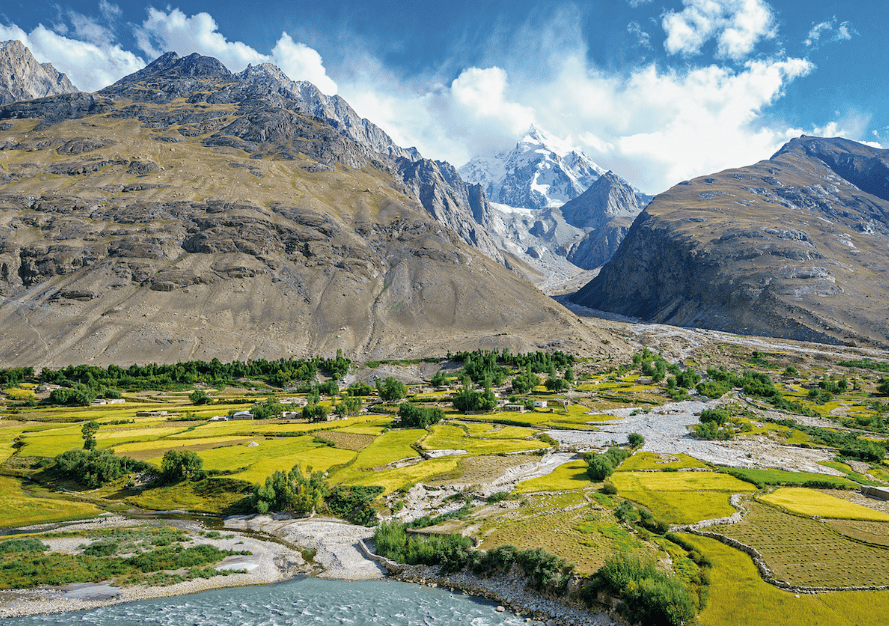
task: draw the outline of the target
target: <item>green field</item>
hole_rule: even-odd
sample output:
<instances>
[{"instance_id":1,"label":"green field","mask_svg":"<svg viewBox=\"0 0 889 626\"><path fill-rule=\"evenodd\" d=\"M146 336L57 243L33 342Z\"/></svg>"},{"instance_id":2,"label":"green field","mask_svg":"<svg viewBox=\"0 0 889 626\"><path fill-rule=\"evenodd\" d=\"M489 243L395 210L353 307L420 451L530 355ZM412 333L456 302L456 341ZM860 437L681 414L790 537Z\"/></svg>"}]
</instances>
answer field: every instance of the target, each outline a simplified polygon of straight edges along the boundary
<instances>
[{"instance_id":1,"label":"green field","mask_svg":"<svg viewBox=\"0 0 889 626\"><path fill-rule=\"evenodd\" d=\"M593 484L586 473L587 464L582 459L561 465L551 474L523 481L517 484L513 492L517 494L529 493L541 491L552 491L577 489L589 487Z\"/></svg>"},{"instance_id":2,"label":"green field","mask_svg":"<svg viewBox=\"0 0 889 626\"><path fill-rule=\"evenodd\" d=\"M43 497L32 496L22 491L20 481L14 478L0 475L0 500L3 504L0 508L0 527L20 526L74 519L89 518L105 512L92 504L47 496Z\"/></svg>"},{"instance_id":3,"label":"green field","mask_svg":"<svg viewBox=\"0 0 889 626\"><path fill-rule=\"evenodd\" d=\"M743 480L747 480L754 484L771 485L804 485L814 481L833 485L839 488L849 487L856 488L856 484L846 479L826 474L819 474L804 472L794 472L773 469L765 470L761 469L731 468L724 471Z\"/></svg>"},{"instance_id":4,"label":"green field","mask_svg":"<svg viewBox=\"0 0 889 626\"><path fill-rule=\"evenodd\" d=\"M707 519L728 517L737 511L729 502L730 494L720 491L683 491L669 490L659 491L653 490L625 491L621 490L620 495L649 509L655 517L672 524L691 524Z\"/></svg>"}]
</instances>

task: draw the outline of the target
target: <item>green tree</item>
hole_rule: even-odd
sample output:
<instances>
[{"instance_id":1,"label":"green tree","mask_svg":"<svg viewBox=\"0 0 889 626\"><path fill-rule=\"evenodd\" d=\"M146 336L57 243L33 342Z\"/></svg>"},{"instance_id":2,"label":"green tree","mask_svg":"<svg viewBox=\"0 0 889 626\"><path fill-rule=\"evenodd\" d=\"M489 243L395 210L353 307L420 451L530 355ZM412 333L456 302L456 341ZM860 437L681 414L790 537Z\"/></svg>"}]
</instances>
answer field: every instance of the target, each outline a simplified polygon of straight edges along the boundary
<instances>
[{"instance_id":1,"label":"green tree","mask_svg":"<svg viewBox=\"0 0 889 626\"><path fill-rule=\"evenodd\" d=\"M189 396L189 398L193 404L197 405L201 405L208 404L211 400L211 399L204 390L195 389Z\"/></svg>"},{"instance_id":2,"label":"green tree","mask_svg":"<svg viewBox=\"0 0 889 626\"><path fill-rule=\"evenodd\" d=\"M643 446L645 442L644 437L636 432L628 434L628 440L630 444L633 448L637 448Z\"/></svg>"},{"instance_id":3,"label":"green tree","mask_svg":"<svg viewBox=\"0 0 889 626\"><path fill-rule=\"evenodd\" d=\"M277 402L277 400L273 397L268 397L265 402L257 403L250 409L255 419L273 419L280 416L284 410L284 406Z\"/></svg>"},{"instance_id":4,"label":"green tree","mask_svg":"<svg viewBox=\"0 0 889 626\"><path fill-rule=\"evenodd\" d=\"M298 464L287 474L279 470L268 477L263 485L258 485L251 496L250 501L252 508L260 513L265 513L269 511L282 512L292 512L300 514L310 513L319 508L323 502L324 485L323 474L319 472L315 472L309 467L305 475Z\"/></svg>"},{"instance_id":5,"label":"green tree","mask_svg":"<svg viewBox=\"0 0 889 626\"><path fill-rule=\"evenodd\" d=\"M877 387L877 391L881 394L885 395L889 395L889 378L881 378L881 379Z\"/></svg>"},{"instance_id":6,"label":"green tree","mask_svg":"<svg viewBox=\"0 0 889 626\"><path fill-rule=\"evenodd\" d=\"M84 441L83 448L85 450L93 450L96 446L97 443L96 439L96 435L100 427L99 423L93 420L84 424L81 430Z\"/></svg>"},{"instance_id":7,"label":"green tree","mask_svg":"<svg viewBox=\"0 0 889 626\"><path fill-rule=\"evenodd\" d=\"M530 366L525 369L525 371L515 377L512 381L512 389L519 393L526 393L535 387L541 384L541 379L532 372Z\"/></svg>"},{"instance_id":8,"label":"green tree","mask_svg":"<svg viewBox=\"0 0 889 626\"><path fill-rule=\"evenodd\" d=\"M189 450L168 450L163 456L161 464L161 477L166 482L172 483L184 480L195 480L203 477L203 461L201 457L193 451Z\"/></svg>"},{"instance_id":9,"label":"green tree","mask_svg":"<svg viewBox=\"0 0 889 626\"><path fill-rule=\"evenodd\" d=\"M392 377L389 377L382 381L377 378L376 385L379 396L382 400L389 402L396 401L406 397L407 393L407 389L404 384Z\"/></svg>"},{"instance_id":10,"label":"green tree","mask_svg":"<svg viewBox=\"0 0 889 626\"><path fill-rule=\"evenodd\" d=\"M573 368L569 367L565 369L563 378L570 383L573 383L575 379L575 374Z\"/></svg>"},{"instance_id":11,"label":"green tree","mask_svg":"<svg viewBox=\"0 0 889 626\"><path fill-rule=\"evenodd\" d=\"M602 454L594 453L588 453L583 456L588 466L586 472L588 476L592 481L601 482L611 475L614 471L614 467L608 457Z\"/></svg>"}]
</instances>

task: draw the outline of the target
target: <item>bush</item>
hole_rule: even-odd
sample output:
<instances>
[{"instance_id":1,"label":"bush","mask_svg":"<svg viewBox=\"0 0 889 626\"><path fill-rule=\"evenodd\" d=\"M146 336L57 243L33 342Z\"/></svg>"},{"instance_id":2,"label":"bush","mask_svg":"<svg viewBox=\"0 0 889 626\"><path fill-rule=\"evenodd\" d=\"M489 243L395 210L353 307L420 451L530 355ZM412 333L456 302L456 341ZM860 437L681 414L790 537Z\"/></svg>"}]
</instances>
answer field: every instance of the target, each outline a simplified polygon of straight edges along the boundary
<instances>
[{"instance_id":1,"label":"bush","mask_svg":"<svg viewBox=\"0 0 889 626\"><path fill-rule=\"evenodd\" d=\"M443 370L439 370L430 380L430 385L437 387L442 387L447 385L448 383L447 377Z\"/></svg>"},{"instance_id":2,"label":"bush","mask_svg":"<svg viewBox=\"0 0 889 626\"><path fill-rule=\"evenodd\" d=\"M700 394L712 399L717 399L722 397L726 393L731 390L730 384L724 381L706 381L698 384L696 388Z\"/></svg>"},{"instance_id":3,"label":"bush","mask_svg":"<svg viewBox=\"0 0 889 626\"><path fill-rule=\"evenodd\" d=\"M264 485L257 485L249 499L250 508L260 513L275 512L293 512L299 514L310 513L321 505L324 491L323 476L321 472L312 472L310 467L307 475L303 474L301 468L297 465L287 474L279 470L266 479Z\"/></svg>"},{"instance_id":4,"label":"bush","mask_svg":"<svg viewBox=\"0 0 889 626\"><path fill-rule=\"evenodd\" d=\"M645 442L644 437L637 433L630 433L628 436L628 440L632 448L637 448L643 446Z\"/></svg>"},{"instance_id":5,"label":"bush","mask_svg":"<svg viewBox=\"0 0 889 626\"><path fill-rule=\"evenodd\" d=\"M714 423L718 426L724 425L730 416L727 411L723 409L705 409L701 412L700 419L699 417L701 423L707 423L709 422Z\"/></svg>"},{"instance_id":6,"label":"bush","mask_svg":"<svg viewBox=\"0 0 889 626\"><path fill-rule=\"evenodd\" d=\"M336 516L356 524L367 526L374 526L377 522L376 512L372 505L373 501L384 492L384 488L379 486L353 486L349 487L335 486L327 492L324 498L325 507Z\"/></svg>"},{"instance_id":7,"label":"bush","mask_svg":"<svg viewBox=\"0 0 889 626\"><path fill-rule=\"evenodd\" d=\"M29 538L26 539L13 539L0 542L0 554L16 553L21 552L43 552L50 548L37 539Z\"/></svg>"},{"instance_id":8,"label":"bush","mask_svg":"<svg viewBox=\"0 0 889 626\"><path fill-rule=\"evenodd\" d=\"M695 617L695 603L693 593L677 579L658 570L653 559L641 559L638 555L618 552L611 556L597 573L595 585L601 587L625 600L620 610L631 622L645 624L649 626L679 626Z\"/></svg>"}]
</instances>

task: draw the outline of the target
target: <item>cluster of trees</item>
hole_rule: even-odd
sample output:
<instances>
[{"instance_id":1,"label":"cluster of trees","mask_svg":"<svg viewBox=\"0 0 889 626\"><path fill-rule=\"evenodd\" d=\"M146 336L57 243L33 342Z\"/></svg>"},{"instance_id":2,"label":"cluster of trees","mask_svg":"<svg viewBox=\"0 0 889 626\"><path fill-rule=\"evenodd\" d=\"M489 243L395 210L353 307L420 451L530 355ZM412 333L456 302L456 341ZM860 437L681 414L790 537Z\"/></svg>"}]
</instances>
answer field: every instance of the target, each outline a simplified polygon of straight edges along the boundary
<instances>
[{"instance_id":1,"label":"cluster of trees","mask_svg":"<svg viewBox=\"0 0 889 626\"><path fill-rule=\"evenodd\" d=\"M310 467L305 475L301 468L296 464L288 474L278 470L266 479L264 485L257 485L250 497L249 503L251 508L260 513L265 513L269 511L282 512L291 512L299 514L306 514L314 512L323 503L324 481L322 472L313 472Z\"/></svg>"},{"instance_id":2,"label":"cluster of trees","mask_svg":"<svg viewBox=\"0 0 889 626\"><path fill-rule=\"evenodd\" d=\"M405 428L425 428L440 421L444 418L444 413L441 408L433 407L422 407L410 402L404 402L399 407L398 414L400 427Z\"/></svg>"},{"instance_id":3,"label":"cluster of trees","mask_svg":"<svg viewBox=\"0 0 889 626\"><path fill-rule=\"evenodd\" d=\"M216 387L233 384L238 378L254 378L282 388L294 381L312 381L319 371L335 379L342 378L351 368L352 362L339 352L333 360L316 357L305 359L252 360L247 362L235 361L225 364L218 360L181 362L174 364L160 364L132 365L126 368L111 364L106 368L88 365L69 366L56 370L43 368L36 380L72 388L78 383L95 392L108 388L136 390L149 389L176 389L201 383ZM0 385L4 381L17 382L35 379L33 368L16 368L0 371Z\"/></svg>"},{"instance_id":4,"label":"cluster of trees","mask_svg":"<svg viewBox=\"0 0 889 626\"><path fill-rule=\"evenodd\" d=\"M453 397L452 403L455 409L464 413L490 411L497 407L497 399L494 394L489 385L486 385L484 392L475 391L469 377L463 379L463 386Z\"/></svg>"},{"instance_id":5,"label":"cluster of trees","mask_svg":"<svg viewBox=\"0 0 889 626\"><path fill-rule=\"evenodd\" d=\"M254 419L273 419L279 417L284 410L284 406L277 401L274 397L270 396L263 402L256 402L250 410L254 417Z\"/></svg>"},{"instance_id":6,"label":"cluster of trees","mask_svg":"<svg viewBox=\"0 0 889 626\"><path fill-rule=\"evenodd\" d=\"M631 456L631 452L617 446L612 446L604 453L588 452L584 454L583 459L587 464L586 472L591 481L601 482L611 475L615 469L627 458Z\"/></svg>"},{"instance_id":7,"label":"cluster of trees","mask_svg":"<svg viewBox=\"0 0 889 626\"><path fill-rule=\"evenodd\" d=\"M88 488L97 488L114 481L126 474L136 472L144 472L154 469L149 464L126 457L119 457L109 450L84 449L74 449L61 454L55 457L52 471L64 478L74 481Z\"/></svg>"},{"instance_id":8,"label":"cluster of trees","mask_svg":"<svg viewBox=\"0 0 889 626\"><path fill-rule=\"evenodd\" d=\"M288 474L278 470L265 480L265 484L256 486L248 499L249 508L262 514L270 511L279 512L289 512L303 515L312 513L325 509L337 516L361 525L372 526L377 523L376 512L371 503L384 492L384 487L374 486L331 487L324 479L322 472L314 472L310 466L305 473L297 464Z\"/></svg>"},{"instance_id":9,"label":"cluster of trees","mask_svg":"<svg viewBox=\"0 0 889 626\"><path fill-rule=\"evenodd\" d=\"M522 354L511 354L508 349L500 351L477 350L470 352L459 352L455 354L448 354L449 358L463 363L463 372L470 377L474 383L483 383L487 378L493 385L501 385L513 369L528 369L535 373L546 373L551 377L556 377L558 371L563 371L571 367L576 361L574 355L564 353L560 351L552 352L537 352Z\"/></svg>"},{"instance_id":10,"label":"cluster of trees","mask_svg":"<svg viewBox=\"0 0 889 626\"><path fill-rule=\"evenodd\" d=\"M532 372L530 368L527 368L522 372L513 378L511 386L514 391L518 393L526 393L535 387L541 384L541 380L537 375Z\"/></svg>"}]
</instances>

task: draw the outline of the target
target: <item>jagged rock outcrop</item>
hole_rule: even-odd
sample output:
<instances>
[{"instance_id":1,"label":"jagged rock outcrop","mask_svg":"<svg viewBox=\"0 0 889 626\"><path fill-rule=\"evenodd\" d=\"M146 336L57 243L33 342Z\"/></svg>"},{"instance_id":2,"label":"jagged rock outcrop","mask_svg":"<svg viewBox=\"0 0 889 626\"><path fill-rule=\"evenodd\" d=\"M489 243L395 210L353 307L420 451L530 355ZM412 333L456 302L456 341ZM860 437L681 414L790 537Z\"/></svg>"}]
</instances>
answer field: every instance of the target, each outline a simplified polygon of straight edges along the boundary
<instances>
[{"instance_id":1,"label":"jagged rock outcrop","mask_svg":"<svg viewBox=\"0 0 889 626\"><path fill-rule=\"evenodd\" d=\"M768 161L683 182L657 197L638 217L613 258L598 276L570 299L584 306L665 323L820 342L889 344L889 300L884 281L889 272L889 185L886 180L889 152L843 139L803 137L790 141Z\"/></svg>"},{"instance_id":2,"label":"jagged rock outcrop","mask_svg":"<svg viewBox=\"0 0 889 626\"><path fill-rule=\"evenodd\" d=\"M614 173L610 171L602 175L582 194L561 207L562 216L571 225L584 229L586 233L581 239L568 242L564 248L566 258L575 265L584 269L594 269L604 264L613 256L629 229L633 221L642 210L645 197Z\"/></svg>"},{"instance_id":3,"label":"jagged rock outcrop","mask_svg":"<svg viewBox=\"0 0 889 626\"><path fill-rule=\"evenodd\" d=\"M45 97L78 91L65 74L59 72L49 63L39 64L26 46L17 40L0 42L0 104Z\"/></svg>"},{"instance_id":4,"label":"jagged rock outcrop","mask_svg":"<svg viewBox=\"0 0 889 626\"><path fill-rule=\"evenodd\" d=\"M550 346L592 353L604 350L596 332L514 274L463 241L466 236L484 240L468 227L461 235L434 219L417 197L426 193L444 208L441 220L454 220L445 210L465 202L467 219L485 215L484 199L471 186L456 187L433 161L393 160L345 136L286 95L237 78L212 58L169 54L97 94L71 94L0 106L0 304L0 359L7 365L60 365L70 363L167 362L194 358L247 359L336 352L367 358L419 356L479 347L527 350ZM424 181L414 194L404 180ZM417 174L402 177L397 168L416 168ZM621 340L602 333L612 347Z\"/></svg>"},{"instance_id":5,"label":"jagged rock outcrop","mask_svg":"<svg viewBox=\"0 0 889 626\"><path fill-rule=\"evenodd\" d=\"M324 95L314 84L307 81L293 81L277 67L267 62L256 66L250 65L236 76L241 80L279 92L296 101L303 103L307 112L325 121L340 132L360 144L382 154L395 158L418 159L420 155L415 148L406 149L399 146L380 128L365 118L361 118L344 99L337 95L331 96Z\"/></svg>"}]
</instances>

